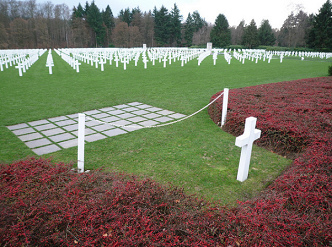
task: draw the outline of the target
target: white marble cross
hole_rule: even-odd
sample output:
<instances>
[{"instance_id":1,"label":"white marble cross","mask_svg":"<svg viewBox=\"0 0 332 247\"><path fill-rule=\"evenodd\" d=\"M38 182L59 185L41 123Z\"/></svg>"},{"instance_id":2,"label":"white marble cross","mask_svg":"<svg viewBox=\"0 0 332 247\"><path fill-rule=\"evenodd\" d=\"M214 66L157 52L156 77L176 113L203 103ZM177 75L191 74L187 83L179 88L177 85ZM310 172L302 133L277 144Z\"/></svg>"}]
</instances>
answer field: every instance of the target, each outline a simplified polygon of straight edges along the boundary
<instances>
[{"instance_id":1,"label":"white marble cross","mask_svg":"<svg viewBox=\"0 0 332 247\"><path fill-rule=\"evenodd\" d=\"M163 60L164 64L163 65L164 68L166 68L167 56L165 56Z\"/></svg>"},{"instance_id":2,"label":"white marble cross","mask_svg":"<svg viewBox=\"0 0 332 247\"><path fill-rule=\"evenodd\" d=\"M101 71L104 71L104 64L106 64L106 60L105 60L102 58L101 57L99 63L101 66Z\"/></svg>"},{"instance_id":3,"label":"white marble cross","mask_svg":"<svg viewBox=\"0 0 332 247\"><path fill-rule=\"evenodd\" d=\"M216 65L216 61L218 57L216 56L218 56L218 52L214 52L213 56L214 64L215 65Z\"/></svg>"},{"instance_id":4,"label":"white marble cross","mask_svg":"<svg viewBox=\"0 0 332 247\"><path fill-rule=\"evenodd\" d=\"M18 63L18 65L14 67L19 69L19 76L20 76L24 75L22 74L22 70L24 67L25 66L21 63Z\"/></svg>"},{"instance_id":5,"label":"white marble cross","mask_svg":"<svg viewBox=\"0 0 332 247\"><path fill-rule=\"evenodd\" d=\"M49 69L49 74L52 74L52 66L54 66L54 64L50 62L46 64L46 67L50 68Z\"/></svg>"},{"instance_id":6,"label":"white marble cross","mask_svg":"<svg viewBox=\"0 0 332 247\"><path fill-rule=\"evenodd\" d=\"M115 56L114 62L115 60L116 64L116 67L118 67L118 64L119 60L118 56Z\"/></svg>"},{"instance_id":7,"label":"white marble cross","mask_svg":"<svg viewBox=\"0 0 332 247\"><path fill-rule=\"evenodd\" d=\"M75 64L76 72L79 73L79 65L81 65L81 62L80 64L78 60L75 60Z\"/></svg>"},{"instance_id":8,"label":"white marble cross","mask_svg":"<svg viewBox=\"0 0 332 247\"><path fill-rule=\"evenodd\" d=\"M238 172L237 176L237 180L238 180L242 182L246 180L248 176L251 155L253 142L259 138L260 138L261 134L261 130L255 129L257 118L251 117L250 117L246 119L245 125L244 134L236 138L235 145L242 148L241 153Z\"/></svg>"},{"instance_id":9,"label":"white marble cross","mask_svg":"<svg viewBox=\"0 0 332 247\"><path fill-rule=\"evenodd\" d=\"M143 56L144 69L148 68L147 67L147 63L148 61L146 56Z\"/></svg>"}]
</instances>

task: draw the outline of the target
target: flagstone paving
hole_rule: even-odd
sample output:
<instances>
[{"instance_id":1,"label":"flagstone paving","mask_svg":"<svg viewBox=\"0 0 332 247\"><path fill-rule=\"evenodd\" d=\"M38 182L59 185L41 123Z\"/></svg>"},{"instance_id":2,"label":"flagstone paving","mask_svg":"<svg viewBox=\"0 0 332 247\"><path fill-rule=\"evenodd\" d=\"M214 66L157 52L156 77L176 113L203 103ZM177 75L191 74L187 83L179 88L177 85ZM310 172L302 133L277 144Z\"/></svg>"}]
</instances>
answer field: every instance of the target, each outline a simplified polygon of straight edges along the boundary
<instances>
[{"instance_id":1,"label":"flagstone paving","mask_svg":"<svg viewBox=\"0 0 332 247\"><path fill-rule=\"evenodd\" d=\"M83 112L86 116L85 139L86 142L91 142L134 131L146 127L159 125L185 117L186 115L168 110L162 109L138 102L124 104ZM54 117L47 119L18 124L6 127L38 155L46 154L58 151L62 149L73 147L78 145L77 135L78 131L78 114L72 114L64 116Z\"/></svg>"}]
</instances>

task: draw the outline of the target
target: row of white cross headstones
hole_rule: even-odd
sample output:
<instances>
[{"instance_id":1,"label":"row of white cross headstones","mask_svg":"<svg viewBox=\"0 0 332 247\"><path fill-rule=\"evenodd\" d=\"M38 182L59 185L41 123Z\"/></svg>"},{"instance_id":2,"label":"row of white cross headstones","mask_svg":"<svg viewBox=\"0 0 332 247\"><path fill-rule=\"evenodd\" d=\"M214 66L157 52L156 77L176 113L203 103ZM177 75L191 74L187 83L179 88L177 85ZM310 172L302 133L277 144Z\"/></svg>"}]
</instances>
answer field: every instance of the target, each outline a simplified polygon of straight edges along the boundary
<instances>
[{"instance_id":1,"label":"row of white cross headstones","mask_svg":"<svg viewBox=\"0 0 332 247\"><path fill-rule=\"evenodd\" d=\"M128 49L99 49L95 50L87 49L64 49L58 50L59 54L71 54L73 58L79 60L92 66L95 64L96 68L100 65L102 71L104 71L104 65L109 61L110 66L114 62L116 67L119 67L119 62L123 64L124 71L127 67L130 61L135 60L135 65L136 67L140 58L144 64L144 68L147 69L147 64L150 60L153 66L155 65L155 61L163 62L163 67L167 67L167 64L172 64L172 61L177 61L181 60L181 67L189 61L197 57L202 51L201 49L197 49L161 48L156 48L144 49L140 48Z\"/></svg>"},{"instance_id":2,"label":"row of white cross headstones","mask_svg":"<svg viewBox=\"0 0 332 247\"><path fill-rule=\"evenodd\" d=\"M281 64L286 56L296 56L301 57L302 61L306 57L327 59L332 57L332 53L315 52L268 51L256 49L212 49L212 44L208 42L207 49L173 48L151 48L147 49L145 45L143 48L127 48L123 49L113 48L60 49L54 51L74 69L79 72L80 61L86 63L93 65L97 68L100 66L101 71L104 71L104 66L108 61L111 66L113 60L117 68L121 62L125 71L130 61L134 60L136 67L141 59L144 64L145 70L149 61L155 66L155 61L159 61L165 67L173 61L181 61L181 66L183 66L192 59L197 59L199 65L208 56L213 55L213 62L215 66L218 55L223 55L229 65L233 57L244 65L245 60L257 62L261 60L271 62L272 57L279 57ZM21 77L31 66L47 50L37 49L29 50L0 50L0 72L14 64L17 69ZM49 69L49 74L52 74L52 67L53 67L51 50L47 58L46 65Z\"/></svg>"},{"instance_id":3,"label":"row of white cross headstones","mask_svg":"<svg viewBox=\"0 0 332 247\"><path fill-rule=\"evenodd\" d=\"M7 69L12 66L16 66L15 67L17 70L18 68L19 76L23 76L23 73L25 73L39 58L46 50L38 49L28 49L24 50L0 50L0 71L4 71L5 67Z\"/></svg>"}]
</instances>

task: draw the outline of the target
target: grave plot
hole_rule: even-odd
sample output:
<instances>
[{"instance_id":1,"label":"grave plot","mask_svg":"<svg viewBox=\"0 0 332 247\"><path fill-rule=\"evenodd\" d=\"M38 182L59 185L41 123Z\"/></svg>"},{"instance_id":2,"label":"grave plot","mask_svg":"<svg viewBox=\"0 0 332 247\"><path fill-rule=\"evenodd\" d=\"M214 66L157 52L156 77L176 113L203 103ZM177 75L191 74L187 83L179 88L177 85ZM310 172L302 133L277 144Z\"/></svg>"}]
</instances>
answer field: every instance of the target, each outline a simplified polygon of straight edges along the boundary
<instances>
[{"instance_id":1,"label":"grave plot","mask_svg":"<svg viewBox=\"0 0 332 247\"><path fill-rule=\"evenodd\" d=\"M148 127L152 127L185 117L186 115L145 104L137 102L134 102L95 110L83 112L86 116L85 131L85 142L92 142L114 136L127 133L136 130ZM67 148L77 146L78 142L78 113L69 115L56 117L47 119L18 124L6 127L10 130L21 140L38 155L41 155L58 151Z\"/></svg>"}]
</instances>

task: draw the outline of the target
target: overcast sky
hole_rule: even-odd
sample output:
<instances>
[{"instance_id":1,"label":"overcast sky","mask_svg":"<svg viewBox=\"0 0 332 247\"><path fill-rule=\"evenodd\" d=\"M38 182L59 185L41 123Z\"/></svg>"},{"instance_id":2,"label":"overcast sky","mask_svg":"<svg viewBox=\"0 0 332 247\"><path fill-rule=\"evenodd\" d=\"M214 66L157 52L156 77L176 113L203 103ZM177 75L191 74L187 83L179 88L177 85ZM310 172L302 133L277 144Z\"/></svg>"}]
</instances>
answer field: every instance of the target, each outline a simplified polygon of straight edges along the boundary
<instances>
[{"instance_id":1,"label":"overcast sky","mask_svg":"<svg viewBox=\"0 0 332 247\"><path fill-rule=\"evenodd\" d=\"M280 28L285 20L292 11L296 11L298 5L300 5L304 11L309 14L317 14L322 5L327 1L325 0L143 0L139 1L131 0L95 0L96 5L102 10L108 5L110 6L114 16L117 17L121 9L139 7L142 12L153 10L155 6L159 9L163 5L170 11L176 3L185 22L189 12L191 13L197 10L206 21L213 24L216 18L220 14L225 14L230 26L237 26L242 19L248 25L253 18L259 28L262 19L268 19L273 28ZM37 0L38 3L43 3L49 1L56 4L66 3L71 9L79 3L84 7L86 0ZM90 4L92 0L87 0Z\"/></svg>"}]
</instances>

